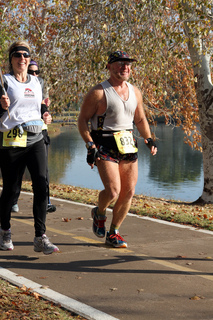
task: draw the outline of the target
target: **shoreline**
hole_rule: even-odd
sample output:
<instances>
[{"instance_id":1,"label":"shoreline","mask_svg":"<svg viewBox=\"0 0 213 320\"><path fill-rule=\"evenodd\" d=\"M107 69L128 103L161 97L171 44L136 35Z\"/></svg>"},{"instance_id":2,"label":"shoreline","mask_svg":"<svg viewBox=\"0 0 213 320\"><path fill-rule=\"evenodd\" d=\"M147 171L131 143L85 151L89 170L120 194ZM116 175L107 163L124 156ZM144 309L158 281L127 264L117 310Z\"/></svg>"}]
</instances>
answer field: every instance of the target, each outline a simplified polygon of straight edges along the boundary
<instances>
[{"instance_id":1,"label":"shoreline","mask_svg":"<svg viewBox=\"0 0 213 320\"><path fill-rule=\"evenodd\" d=\"M129 212L140 216L144 216L167 221L195 227L213 231L213 204L199 204L174 200L169 200L162 198L158 198L141 195L134 195ZM98 195L100 190L91 189L67 185L50 183L50 196L54 202L54 198L64 199L76 202L97 206ZM32 192L32 186L31 181L22 181L22 191ZM113 204L109 207L113 209ZM2 181L0 181L0 185L2 186Z\"/></svg>"}]
</instances>

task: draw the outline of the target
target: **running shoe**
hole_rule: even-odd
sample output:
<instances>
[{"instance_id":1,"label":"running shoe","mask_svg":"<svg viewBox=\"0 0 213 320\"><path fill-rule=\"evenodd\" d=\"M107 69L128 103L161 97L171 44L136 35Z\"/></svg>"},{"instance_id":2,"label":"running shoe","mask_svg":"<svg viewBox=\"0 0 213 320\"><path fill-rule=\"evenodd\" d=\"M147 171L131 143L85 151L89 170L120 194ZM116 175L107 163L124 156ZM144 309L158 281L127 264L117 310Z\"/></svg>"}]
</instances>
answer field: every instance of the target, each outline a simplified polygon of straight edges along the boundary
<instances>
[{"instance_id":1,"label":"running shoe","mask_svg":"<svg viewBox=\"0 0 213 320\"><path fill-rule=\"evenodd\" d=\"M48 204L47 207L46 212L49 213L57 211L56 210L56 206L52 204Z\"/></svg>"},{"instance_id":2,"label":"running shoe","mask_svg":"<svg viewBox=\"0 0 213 320\"><path fill-rule=\"evenodd\" d=\"M5 251L8 250L13 250L14 248L11 238L11 232L10 228L9 230L4 230L0 228L0 249Z\"/></svg>"},{"instance_id":3,"label":"running shoe","mask_svg":"<svg viewBox=\"0 0 213 320\"><path fill-rule=\"evenodd\" d=\"M116 248L125 248L127 247L127 243L120 235L118 231L119 230L115 230L115 232L114 233L110 235L108 231L107 233L106 240L106 244L109 245L110 245Z\"/></svg>"},{"instance_id":4,"label":"running shoe","mask_svg":"<svg viewBox=\"0 0 213 320\"><path fill-rule=\"evenodd\" d=\"M19 208L18 204L14 204L12 207L11 211L14 212L19 212Z\"/></svg>"},{"instance_id":5,"label":"running shoe","mask_svg":"<svg viewBox=\"0 0 213 320\"><path fill-rule=\"evenodd\" d=\"M34 240L34 251L37 252L42 252L47 255L48 254L50 254L54 252L58 252L59 250L59 248L50 242L49 238L44 234L40 237L35 237Z\"/></svg>"},{"instance_id":6,"label":"running shoe","mask_svg":"<svg viewBox=\"0 0 213 320\"><path fill-rule=\"evenodd\" d=\"M105 228L106 216L104 215L97 215L97 213L98 207L92 208L91 215L93 219L93 231L96 236L100 238L106 237L105 236Z\"/></svg>"}]
</instances>

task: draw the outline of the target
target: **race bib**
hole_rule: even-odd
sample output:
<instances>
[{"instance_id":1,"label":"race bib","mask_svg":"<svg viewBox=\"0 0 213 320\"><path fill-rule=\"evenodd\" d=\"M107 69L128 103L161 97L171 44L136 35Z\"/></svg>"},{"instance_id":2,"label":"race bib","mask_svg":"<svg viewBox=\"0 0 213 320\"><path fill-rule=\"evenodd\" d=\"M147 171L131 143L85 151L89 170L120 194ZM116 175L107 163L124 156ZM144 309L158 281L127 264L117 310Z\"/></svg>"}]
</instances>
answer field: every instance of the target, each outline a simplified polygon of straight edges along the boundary
<instances>
[{"instance_id":1,"label":"race bib","mask_svg":"<svg viewBox=\"0 0 213 320\"><path fill-rule=\"evenodd\" d=\"M3 132L3 146L6 147L26 147L27 143L27 132L25 131L24 130L23 135L20 131L19 128L14 128L6 132Z\"/></svg>"},{"instance_id":2,"label":"race bib","mask_svg":"<svg viewBox=\"0 0 213 320\"><path fill-rule=\"evenodd\" d=\"M134 153L135 153L139 150L138 149L135 145L132 132L130 131L118 131L120 132L113 133L118 149L121 154Z\"/></svg>"}]
</instances>

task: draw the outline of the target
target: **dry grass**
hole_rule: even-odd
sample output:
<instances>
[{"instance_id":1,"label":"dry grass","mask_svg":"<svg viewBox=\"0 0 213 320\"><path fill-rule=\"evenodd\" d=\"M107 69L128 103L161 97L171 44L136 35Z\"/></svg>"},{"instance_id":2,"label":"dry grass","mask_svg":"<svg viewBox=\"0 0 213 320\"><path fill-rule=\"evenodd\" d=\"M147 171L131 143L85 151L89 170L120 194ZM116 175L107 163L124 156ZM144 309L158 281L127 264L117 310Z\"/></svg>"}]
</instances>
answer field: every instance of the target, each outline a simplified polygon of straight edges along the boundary
<instances>
[{"instance_id":1,"label":"dry grass","mask_svg":"<svg viewBox=\"0 0 213 320\"><path fill-rule=\"evenodd\" d=\"M148 216L154 218L182 224L190 225L199 228L203 228L209 230L213 230L213 204L209 204L201 205L178 201L154 198L141 195L135 195L133 199L132 204L130 211L132 213L143 216ZM97 202L99 190L95 190L77 187L70 186L66 185L50 184L50 193L52 197L62 198L77 202L84 203L92 205L97 205ZM28 191L32 191L31 182L23 182L22 189Z\"/></svg>"},{"instance_id":2,"label":"dry grass","mask_svg":"<svg viewBox=\"0 0 213 320\"><path fill-rule=\"evenodd\" d=\"M3 320L20 320L18 319L27 320L51 320L86 320L85 318L81 317L61 308L60 306L45 300L35 292L30 292L30 290L25 287L19 288L15 286L4 280L0 279L0 308L1 312L0 319Z\"/></svg>"}]
</instances>

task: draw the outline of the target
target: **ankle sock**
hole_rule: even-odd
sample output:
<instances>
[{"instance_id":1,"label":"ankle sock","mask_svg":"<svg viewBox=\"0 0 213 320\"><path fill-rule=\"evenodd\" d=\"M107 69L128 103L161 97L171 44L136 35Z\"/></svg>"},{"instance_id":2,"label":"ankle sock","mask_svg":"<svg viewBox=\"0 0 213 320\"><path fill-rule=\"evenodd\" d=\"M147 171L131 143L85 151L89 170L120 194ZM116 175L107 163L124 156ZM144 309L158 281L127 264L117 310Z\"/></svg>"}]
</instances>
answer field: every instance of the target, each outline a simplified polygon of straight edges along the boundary
<instances>
[{"instance_id":1,"label":"ankle sock","mask_svg":"<svg viewBox=\"0 0 213 320\"><path fill-rule=\"evenodd\" d=\"M115 233L116 230L118 234L118 231L119 227L113 224L111 224L109 232L110 235Z\"/></svg>"},{"instance_id":2,"label":"ankle sock","mask_svg":"<svg viewBox=\"0 0 213 320\"><path fill-rule=\"evenodd\" d=\"M103 212L100 211L98 207L97 210L97 215L100 216L105 216L106 214L106 210Z\"/></svg>"}]
</instances>

